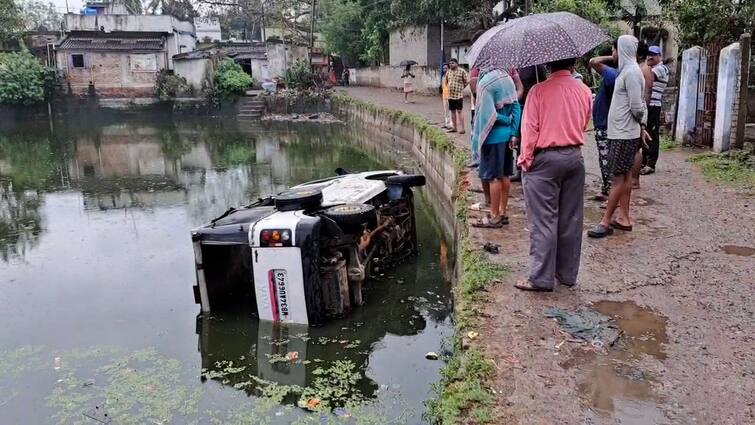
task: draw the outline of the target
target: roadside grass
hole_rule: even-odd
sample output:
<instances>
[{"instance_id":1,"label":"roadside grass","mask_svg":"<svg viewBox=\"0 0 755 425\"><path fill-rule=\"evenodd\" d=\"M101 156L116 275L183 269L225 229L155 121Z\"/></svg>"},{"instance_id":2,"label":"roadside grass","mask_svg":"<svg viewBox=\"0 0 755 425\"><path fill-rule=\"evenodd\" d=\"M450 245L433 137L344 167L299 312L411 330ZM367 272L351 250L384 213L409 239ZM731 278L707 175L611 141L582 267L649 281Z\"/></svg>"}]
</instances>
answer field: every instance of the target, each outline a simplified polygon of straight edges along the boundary
<instances>
[{"instance_id":1,"label":"roadside grass","mask_svg":"<svg viewBox=\"0 0 755 425\"><path fill-rule=\"evenodd\" d=\"M502 267L491 263L478 252L473 251L465 235L461 255L462 276L455 289L454 325L455 329L453 340L454 352L441 372L441 379L433 387L434 397L426 403L427 410L424 416L432 423L446 425L458 424L464 417L478 424L488 423L492 419L493 397L486 383L493 371L493 367L476 346L472 345L465 349L462 342L465 333L476 328L479 320L479 307L482 300L482 290L488 285L505 277L506 270Z\"/></svg>"},{"instance_id":2,"label":"roadside grass","mask_svg":"<svg viewBox=\"0 0 755 425\"><path fill-rule=\"evenodd\" d=\"M662 136L660 140L660 150L663 151L669 151L678 148L680 145L675 142L671 137L667 136Z\"/></svg>"},{"instance_id":3,"label":"roadside grass","mask_svg":"<svg viewBox=\"0 0 755 425\"><path fill-rule=\"evenodd\" d=\"M740 151L731 151L720 154L712 153L706 153L695 155L689 158L689 161L699 166L704 175L716 181L736 186L755 187L755 156L746 152Z\"/></svg>"},{"instance_id":4,"label":"roadside grass","mask_svg":"<svg viewBox=\"0 0 755 425\"><path fill-rule=\"evenodd\" d=\"M342 94L336 94L331 99L337 111L342 105L352 105L358 110L367 111L377 119L388 119L391 123L410 125L438 151L447 153L452 159L457 180L453 193L455 213L461 230L459 237L461 277L454 287L454 320L453 353L442 370L440 380L433 385L434 396L426 402L425 419L434 424L450 425L470 421L477 424L489 423L493 416L493 394L486 385L494 370L491 364L475 344L464 345L464 334L479 327L479 314L485 288L493 283L504 279L507 271L504 267L491 263L483 254L473 249L468 239L467 218L469 198L469 192L461 181L465 166L471 158L465 150L457 148L446 134L420 116L406 112L391 109Z\"/></svg>"}]
</instances>

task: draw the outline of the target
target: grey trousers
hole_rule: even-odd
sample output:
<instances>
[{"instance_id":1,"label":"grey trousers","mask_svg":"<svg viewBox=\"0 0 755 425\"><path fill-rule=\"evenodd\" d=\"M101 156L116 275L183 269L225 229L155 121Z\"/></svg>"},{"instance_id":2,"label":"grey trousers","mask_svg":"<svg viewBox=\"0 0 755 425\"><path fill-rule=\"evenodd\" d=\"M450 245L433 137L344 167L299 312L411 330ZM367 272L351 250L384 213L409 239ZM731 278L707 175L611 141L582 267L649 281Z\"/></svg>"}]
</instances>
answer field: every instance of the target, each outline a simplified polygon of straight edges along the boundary
<instances>
[{"instance_id":1,"label":"grey trousers","mask_svg":"<svg viewBox=\"0 0 755 425\"><path fill-rule=\"evenodd\" d=\"M585 168L581 151L578 147L538 152L530 169L524 173L522 179L530 236L529 267L529 281L535 286L542 288L553 288L557 277L562 284L572 285L576 284L580 262L583 227Z\"/></svg>"}]
</instances>

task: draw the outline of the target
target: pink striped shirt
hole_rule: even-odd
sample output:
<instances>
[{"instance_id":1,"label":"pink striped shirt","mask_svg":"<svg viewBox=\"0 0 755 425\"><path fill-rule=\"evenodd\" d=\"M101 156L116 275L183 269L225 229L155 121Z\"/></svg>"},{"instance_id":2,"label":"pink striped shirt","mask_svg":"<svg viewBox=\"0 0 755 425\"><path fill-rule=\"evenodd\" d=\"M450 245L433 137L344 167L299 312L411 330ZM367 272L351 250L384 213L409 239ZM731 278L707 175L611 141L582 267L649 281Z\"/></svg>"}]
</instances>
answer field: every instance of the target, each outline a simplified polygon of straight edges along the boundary
<instances>
[{"instance_id":1,"label":"pink striped shirt","mask_svg":"<svg viewBox=\"0 0 755 425\"><path fill-rule=\"evenodd\" d=\"M530 91L526 100L521 128L521 152L518 159L518 163L525 171L529 170L534 158L536 150L554 147L579 146L583 145L586 128L590 121L592 106L592 95L590 90L583 82L573 78L570 72L565 70L555 72L545 81L534 86Z\"/></svg>"}]
</instances>

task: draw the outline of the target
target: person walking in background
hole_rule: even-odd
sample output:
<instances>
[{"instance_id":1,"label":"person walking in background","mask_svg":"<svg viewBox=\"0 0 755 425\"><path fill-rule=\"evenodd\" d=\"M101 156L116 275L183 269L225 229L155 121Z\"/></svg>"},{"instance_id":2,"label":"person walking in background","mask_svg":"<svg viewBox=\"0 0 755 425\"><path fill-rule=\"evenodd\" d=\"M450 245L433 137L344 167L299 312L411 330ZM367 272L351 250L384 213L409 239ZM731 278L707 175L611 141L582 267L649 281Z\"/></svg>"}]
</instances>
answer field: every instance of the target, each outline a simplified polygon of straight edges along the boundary
<instances>
[{"instance_id":1,"label":"person walking in background","mask_svg":"<svg viewBox=\"0 0 755 425\"><path fill-rule=\"evenodd\" d=\"M416 77L410 72L411 65L406 65L406 66L401 76L403 80L404 103L410 103L410 94L414 92L414 88L413 79Z\"/></svg>"},{"instance_id":2,"label":"person walking in background","mask_svg":"<svg viewBox=\"0 0 755 425\"><path fill-rule=\"evenodd\" d=\"M468 85L469 79L467 71L460 67L457 60L453 58L449 60L449 68L446 74L446 79L449 90L449 109L451 113L452 126L449 132L457 132L461 134L465 134L465 127L463 115L463 90Z\"/></svg>"},{"instance_id":3,"label":"person walking in background","mask_svg":"<svg viewBox=\"0 0 755 425\"><path fill-rule=\"evenodd\" d=\"M629 211L629 206L633 184L633 173L638 170L641 162L640 144L650 136L645 129L647 121L647 109L644 99L644 78L637 61L638 40L632 35L621 35L617 42L619 73L616 80L608 117L609 161L609 167L614 177L606 209L601 221L587 235L594 238L601 238L612 234L614 228L631 232L633 224ZM614 218L616 210L619 214Z\"/></svg>"},{"instance_id":4,"label":"person walking in background","mask_svg":"<svg viewBox=\"0 0 755 425\"><path fill-rule=\"evenodd\" d=\"M344 67L342 74L342 82L344 86L349 86L350 82L350 72L348 68L346 67Z\"/></svg>"},{"instance_id":5,"label":"person walking in background","mask_svg":"<svg viewBox=\"0 0 755 425\"><path fill-rule=\"evenodd\" d=\"M443 128L448 129L452 128L452 124L451 115L448 102L449 98L449 90L446 78L446 76L448 69L448 64L444 63L442 67L441 80L441 93L443 105L443 111L444 123Z\"/></svg>"},{"instance_id":6,"label":"person walking in background","mask_svg":"<svg viewBox=\"0 0 755 425\"><path fill-rule=\"evenodd\" d=\"M513 172L513 152L510 148L510 143L518 137L521 117L521 108L518 102L517 87L510 75L502 70L493 70L482 75L477 85L477 113L473 121L471 139L472 152L479 151L479 178L483 183L490 207L490 215L471 225L476 227L489 228L499 228L508 223L507 210L510 185L509 178Z\"/></svg>"},{"instance_id":7,"label":"person walking in background","mask_svg":"<svg viewBox=\"0 0 755 425\"><path fill-rule=\"evenodd\" d=\"M648 56L646 60L647 70L645 74L645 100L648 106L647 128L650 138L648 145L648 149L643 150L643 167L640 171L640 175L646 175L654 173L659 156L660 144L660 121L662 109L662 98L669 80L670 70L663 62L662 53L659 46L650 46L648 50Z\"/></svg>"},{"instance_id":8,"label":"person walking in background","mask_svg":"<svg viewBox=\"0 0 755 425\"><path fill-rule=\"evenodd\" d=\"M518 162L523 171L522 180L530 238L529 267L528 279L517 283L514 287L527 291L552 291L557 281L565 285L572 286L576 284L580 261L583 223L585 171L581 148L584 143L586 129L591 117L592 93L586 85L572 76L576 59L566 59L547 64L551 74L547 80L534 86L530 91L524 109L522 124L521 151Z\"/></svg>"},{"instance_id":9,"label":"person walking in background","mask_svg":"<svg viewBox=\"0 0 755 425\"><path fill-rule=\"evenodd\" d=\"M617 62L617 56L616 43L615 41L609 55L600 56L590 59L589 66L601 76L601 82L593 103L593 122L595 130L595 138L598 151L599 165L601 173L602 182L600 194L595 196L594 199L600 201L607 201L610 190L612 175L608 167L608 156L609 148L607 134L607 119L613 93L614 85L618 71L615 67Z\"/></svg>"}]
</instances>

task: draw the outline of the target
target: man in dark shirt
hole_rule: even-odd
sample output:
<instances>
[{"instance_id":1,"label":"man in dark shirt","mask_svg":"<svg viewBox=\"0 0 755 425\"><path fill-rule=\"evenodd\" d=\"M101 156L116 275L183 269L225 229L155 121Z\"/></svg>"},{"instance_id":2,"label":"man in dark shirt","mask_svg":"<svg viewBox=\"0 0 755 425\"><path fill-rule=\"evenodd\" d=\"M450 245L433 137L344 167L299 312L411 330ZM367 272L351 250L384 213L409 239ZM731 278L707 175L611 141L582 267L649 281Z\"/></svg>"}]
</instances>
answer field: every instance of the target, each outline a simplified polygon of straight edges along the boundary
<instances>
[{"instance_id":1,"label":"man in dark shirt","mask_svg":"<svg viewBox=\"0 0 755 425\"><path fill-rule=\"evenodd\" d=\"M617 60L617 53L615 43L609 55L600 56L590 59L589 66L601 76L601 83L598 91L595 96L593 106L593 122L595 129L595 138L599 156L599 164L602 178L601 193L593 198L596 200L605 201L609 195L612 177L610 170L608 168L608 154L609 148L607 136L607 119L613 93L614 83L619 72L615 67Z\"/></svg>"}]
</instances>

